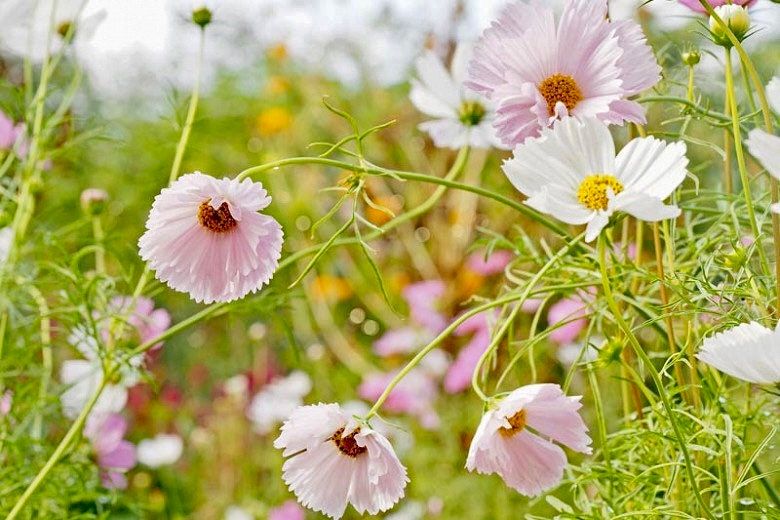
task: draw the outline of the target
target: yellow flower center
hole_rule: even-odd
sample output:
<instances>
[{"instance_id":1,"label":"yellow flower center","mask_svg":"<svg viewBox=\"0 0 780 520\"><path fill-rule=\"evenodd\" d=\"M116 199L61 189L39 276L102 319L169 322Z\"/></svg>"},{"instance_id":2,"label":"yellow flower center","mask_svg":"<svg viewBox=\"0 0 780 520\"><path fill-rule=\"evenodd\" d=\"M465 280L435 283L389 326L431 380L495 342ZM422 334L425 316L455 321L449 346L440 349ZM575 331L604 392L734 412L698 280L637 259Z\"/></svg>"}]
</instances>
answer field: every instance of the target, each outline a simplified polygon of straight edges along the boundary
<instances>
[{"instance_id":1,"label":"yellow flower center","mask_svg":"<svg viewBox=\"0 0 780 520\"><path fill-rule=\"evenodd\" d=\"M209 230L216 233L225 233L234 229L238 224L231 214L227 203L223 202L218 209L214 209L210 203L211 199L200 204L197 215L200 225Z\"/></svg>"},{"instance_id":2,"label":"yellow flower center","mask_svg":"<svg viewBox=\"0 0 780 520\"><path fill-rule=\"evenodd\" d=\"M344 428L342 427L334 433L331 439L342 453L352 458L355 458L367 452L367 448L357 444L355 437L360 431L360 428L357 428L348 435L342 436L344 432Z\"/></svg>"},{"instance_id":3,"label":"yellow flower center","mask_svg":"<svg viewBox=\"0 0 780 520\"><path fill-rule=\"evenodd\" d=\"M623 191L623 185L618 179L611 175L605 174L594 174L586 176L581 183L577 191L577 198L583 205L592 210L606 210L608 206L608 190L611 190L615 195Z\"/></svg>"},{"instance_id":4,"label":"yellow flower center","mask_svg":"<svg viewBox=\"0 0 780 520\"><path fill-rule=\"evenodd\" d=\"M459 119L465 126L475 126L479 125L485 115L486 111L483 105L476 101L466 101L461 104L459 111Z\"/></svg>"},{"instance_id":5,"label":"yellow flower center","mask_svg":"<svg viewBox=\"0 0 780 520\"><path fill-rule=\"evenodd\" d=\"M511 417L507 418L507 420L511 426L507 428L508 427L503 427L499 429L499 433L504 436L509 437L513 436L521 431L525 428L527 422L526 419L526 411L521 409Z\"/></svg>"},{"instance_id":6,"label":"yellow flower center","mask_svg":"<svg viewBox=\"0 0 780 520\"><path fill-rule=\"evenodd\" d=\"M555 107L558 102L562 102L570 112L584 99L582 92L577 83L572 76L558 73L556 73L542 81L538 86L538 90L547 102L549 116L555 115Z\"/></svg>"}]
</instances>

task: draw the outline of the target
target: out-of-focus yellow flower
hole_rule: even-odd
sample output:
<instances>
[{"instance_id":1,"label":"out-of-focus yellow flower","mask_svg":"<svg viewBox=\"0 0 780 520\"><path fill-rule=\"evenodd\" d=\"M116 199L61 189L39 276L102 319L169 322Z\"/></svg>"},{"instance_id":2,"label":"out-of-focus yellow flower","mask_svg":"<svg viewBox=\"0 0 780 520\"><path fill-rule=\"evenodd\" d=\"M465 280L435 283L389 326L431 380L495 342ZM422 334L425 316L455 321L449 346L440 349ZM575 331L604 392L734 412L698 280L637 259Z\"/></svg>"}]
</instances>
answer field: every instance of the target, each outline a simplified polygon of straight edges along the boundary
<instances>
[{"instance_id":1,"label":"out-of-focus yellow flower","mask_svg":"<svg viewBox=\"0 0 780 520\"><path fill-rule=\"evenodd\" d=\"M282 43L277 43L269 48L267 51L267 56L269 60L277 61L281 62L287 59L288 55L287 47Z\"/></svg>"},{"instance_id":2,"label":"out-of-focus yellow flower","mask_svg":"<svg viewBox=\"0 0 780 520\"><path fill-rule=\"evenodd\" d=\"M259 114L256 120L256 129L260 135L266 137L283 132L291 127L293 120L292 116L288 110L283 107L278 106L265 109Z\"/></svg>"},{"instance_id":3,"label":"out-of-focus yellow flower","mask_svg":"<svg viewBox=\"0 0 780 520\"><path fill-rule=\"evenodd\" d=\"M484 277L465 266L458 272L456 284L459 298L467 298L477 293L484 283Z\"/></svg>"},{"instance_id":4,"label":"out-of-focus yellow flower","mask_svg":"<svg viewBox=\"0 0 780 520\"><path fill-rule=\"evenodd\" d=\"M396 214L400 209L397 199L393 197L372 197L372 200L376 206L388 209L390 213L374 207L366 205L366 218L372 223L378 226L380 226L388 222L393 218L391 214Z\"/></svg>"},{"instance_id":5,"label":"out-of-focus yellow flower","mask_svg":"<svg viewBox=\"0 0 780 520\"><path fill-rule=\"evenodd\" d=\"M273 75L268 78L266 85L266 92L271 95L281 95L285 93L289 90L290 86L288 79L283 76L279 75Z\"/></svg>"},{"instance_id":6,"label":"out-of-focus yellow flower","mask_svg":"<svg viewBox=\"0 0 780 520\"><path fill-rule=\"evenodd\" d=\"M349 298L352 294L352 289L348 282L344 278L330 275L321 275L316 277L312 285L312 293L315 298L331 302L339 302Z\"/></svg>"}]
</instances>

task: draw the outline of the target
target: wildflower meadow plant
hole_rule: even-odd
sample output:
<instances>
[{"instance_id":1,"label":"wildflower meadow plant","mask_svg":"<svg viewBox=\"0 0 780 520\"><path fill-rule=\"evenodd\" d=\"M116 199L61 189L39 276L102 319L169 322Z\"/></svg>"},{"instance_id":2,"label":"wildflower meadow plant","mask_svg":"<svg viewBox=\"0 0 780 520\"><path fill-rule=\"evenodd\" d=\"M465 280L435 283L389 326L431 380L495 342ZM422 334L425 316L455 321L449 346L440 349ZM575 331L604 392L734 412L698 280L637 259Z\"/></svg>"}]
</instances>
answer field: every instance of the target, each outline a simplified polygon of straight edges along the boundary
<instances>
[{"instance_id":1,"label":"wildflower meadow plant","mask_svg":"<svg viewBox=\"0 0 780 520\"><path fill-rule=\"evenodd\" d=\"M273 42L252 71L219 71L207 92L202 71L228 23L217 6L196 8L180 32L198 41L191 94L170 96L174 114L163 123L136 113L136 96L118 116L83 84L81 19L87 2L51 2L44 55L0 55L0 512L6 518L359 518L706 518L780 518L780 168L778 43L753 15L761 9L780 17L777 1L679 0L690 11L686 29L659 32L642 4L631 19L613 19L609 0L509 0L471 42L444 37L469 30L431 30L425 42L399 35L397 44L420 46L406 86L387 88L327 81L295 64L283 42ZM473 18L475 2L443 10L442 24ZM299 51L302 36L268 32ZM336 45L333 63L351 63ZM313 26L300 32L319 46Z\"/></svg>"}]
</instances>

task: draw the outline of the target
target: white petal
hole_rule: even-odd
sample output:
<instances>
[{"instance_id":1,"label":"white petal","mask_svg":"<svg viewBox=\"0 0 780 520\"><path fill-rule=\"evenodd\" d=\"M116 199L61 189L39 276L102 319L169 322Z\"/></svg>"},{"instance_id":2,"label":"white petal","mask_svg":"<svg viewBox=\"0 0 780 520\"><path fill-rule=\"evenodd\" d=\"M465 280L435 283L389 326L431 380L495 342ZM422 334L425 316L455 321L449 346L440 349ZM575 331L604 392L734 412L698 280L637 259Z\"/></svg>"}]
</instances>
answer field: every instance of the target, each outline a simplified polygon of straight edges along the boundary
<instances>
[{"instance_id":1,"label":"white petal","mask_svg":"<svg viewBox=\"0 0 780 520\"><path fill-rule=\"evenodd\" d=\"M662 199L668 197L679 185L685 178L688 161L686 154L686 146L683 142L667 143L651 137L634 139L621 150L616 159L616 176L623 184L625 190L639 192Z\"/></svg>"},{"instance_id":2,"label":"white petal","mask_svg":"<svg viewBox=\"0 0 780 520\"><path fill-rule=\"evenodd\" d=\"M780 76L774 76L771 81L767 84L766 89L766 94L769 102L773 110L780 116Z\"/></svg>"},{"instance_id":3,"label":"white petal","mask_svg":"<svg viewBox=\"0 0 780 520\"><path fill-rule=\"evenodd\" d=\"M540 212L551 215L565 223L577 225L590 222L594 217L595 213L589 210L579 203L572 191L565 187L554 185L545 186L526 201L526 204Z\"/></svg>"},{"instance_id":4,"label":"white petal","mask_svg":"<svg viewBox=\"0 0 780 520\"><path fill-rule=\"evenodd\" d=\"M776 179L780 179L780 137L772 135L760 129L755 129L750 132L748 140L746 142L752 155L756 158L767 171L771 175Z\"/></svg>"},{"instance_id":5,"label":"white petal","mask_svg":"<svg viewBox=\"0 0 780 520\"><path fill-rule=\"evenodd\" d=\"M637 192L622 192L610 200L609 209L617 211L623 211L641 220L652 222L678 217L681 211L677 206L664 204L660 198Z\"/></svg>"},{"instance_id":6,"label":"white petal","mask_svg":"<svg viewBox=\"0 0 780 520\"><path fill-rule=\"evenodd\" d=\"M411 81L412 87L410 94L410 99L414 106L422 113L435 118L453 118L457 116L457 106L452 106L438 97L435 93L415 79Z\"/></svg>"},{"instance_id":7,"label":"white petal","mask_svg":"<svg viewBox=\"0 0 780 520\"><path fill-rule=\"evenodd\" d=\"M596 212L588 223L586 229L585 242L591 242L596 238L597 238L609 221L609 215L604 212Z\"/></svg>"},{"instance_id":8,"label":"white petal","mask_svg":"<svg viewBox=\"0 0 780 520\"><path fill-rule=\"evenodd\" d=\"M761 384L771 384L780 382L780 331L773 331L754 322L739 325L739 326L705 339L703 346L697 355L698 359L712 366L725 373L749 382Z\"/></svg>"},{"instance_id":9,"label":"white petal","mask_svg":"<svg viewBox=\"0 0 780 520\"><path fill-rule=\"evenodd\" d=\"M439 57L431 51L427 51L415 61L415 68L420 82L437 98L449 107L457 109L460 103L460 87L452 78Z\"/></svg>"}]
</instances>

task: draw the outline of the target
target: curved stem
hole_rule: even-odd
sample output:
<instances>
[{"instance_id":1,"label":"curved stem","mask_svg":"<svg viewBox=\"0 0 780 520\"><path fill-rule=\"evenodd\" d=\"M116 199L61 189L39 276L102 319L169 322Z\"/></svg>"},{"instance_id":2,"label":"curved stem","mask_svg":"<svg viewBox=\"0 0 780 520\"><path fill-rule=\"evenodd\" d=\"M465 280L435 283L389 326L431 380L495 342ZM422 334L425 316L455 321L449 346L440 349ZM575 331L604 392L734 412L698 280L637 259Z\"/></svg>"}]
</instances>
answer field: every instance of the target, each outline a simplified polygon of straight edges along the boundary
<instances>
[{"instance_id":1,"label":"curved stem","mask_svg":"<svg viewBox=\"0 0 780 520\"><path fill-rule=\"evenodd\" d=\"M616 323L628 339L633 349L642 361L650 375L656 387L673 430L674 435L684 459L686 471L696 498L702 510L707 518L714 520L715 518L701 495L695 476L692 460L673 410L670 399L665 390L660 374L624 319L612 292L609 274L607 270L606 259L607 244L605 234L599 237L598 245L599 265L602 285L605 297Z\"/></svg>"},{"instance_id":2,"label":"curved stem","mask_svg":"<svg viewBox=\"0 0 780 520\"><path fill-rule=\"evenodd\" d=\"M5 520L14 520L23 509L31 497L40 486L74 439L79 435L92 409L95 405L101 394L109 377L104 376L102 381L90 398L80 413L47 461L17 501Z\"/></svg>"}]
</instances>

